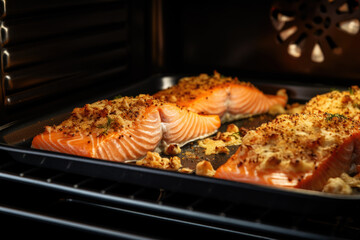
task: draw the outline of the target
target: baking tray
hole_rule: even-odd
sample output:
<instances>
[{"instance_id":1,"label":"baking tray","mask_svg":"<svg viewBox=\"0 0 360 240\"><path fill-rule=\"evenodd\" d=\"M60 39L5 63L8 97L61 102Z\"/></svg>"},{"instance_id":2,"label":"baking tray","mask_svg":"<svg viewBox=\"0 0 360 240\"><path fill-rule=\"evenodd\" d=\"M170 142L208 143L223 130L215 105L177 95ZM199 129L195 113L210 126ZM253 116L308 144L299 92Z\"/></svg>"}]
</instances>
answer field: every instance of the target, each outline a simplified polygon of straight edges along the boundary
<instances>
[{"instance_id":1,"label":"baking tray","mask_svg":"<svg viewBox=\"0 0 360 240\"><path fill-rule=\"evenodd\" d=\"M346 195L339 195L296 189L288 189L237 182L195 175L150 168L132 164L107 161L29 148L33 137L43 131L45 125L58 124L67 117L75 106L81 107L85 103L89 103L101 99L111 99L117 95L128 96L133 96L143 93L151 94L175 84L183 75L157 75L124 89L120 89L108 94L85 100L40 116L33 116L29 119L10 123L1 127L0 132L0 149L8 152L16 161L45 168L55 169L61 171L122 182L127 182L149 187L162 188L174 191L193 194L203 197L209 197L239 204L244 203L256 206L269 207L297 213L315 212L340 211L354 210L360 206L360 194ZM328 91L335 86L285 84L280 82L269 82L264 80L240 79L244 81L250 81L266 93L274 94L278 88L286 88L291 102L304 102L314 96ZM202 154L193 142L182 148L182 152L192 151L199 158L185 158L182 162L185 167L195 168L196 162L205 159L210 160L215 168L228 159L237 147L230 147L230 154L226 155L206 156ZM236 125L251 128L255 127L261 123L270 120L272 116L263 115L235 122ZM227 125L223 125L220 131L225 129Z\"/></svg>"}]
</instances>

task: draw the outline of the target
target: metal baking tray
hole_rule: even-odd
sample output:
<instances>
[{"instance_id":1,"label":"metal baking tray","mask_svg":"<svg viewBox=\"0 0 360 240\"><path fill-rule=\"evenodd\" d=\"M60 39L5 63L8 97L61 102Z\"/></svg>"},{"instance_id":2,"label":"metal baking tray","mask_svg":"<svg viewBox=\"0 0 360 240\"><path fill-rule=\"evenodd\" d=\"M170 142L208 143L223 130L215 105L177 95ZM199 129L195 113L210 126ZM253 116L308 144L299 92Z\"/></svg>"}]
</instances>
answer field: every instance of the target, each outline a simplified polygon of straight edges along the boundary
<instances>
[{"instance_id":1,"label":"metal baking tray","mask_svg":"<svg viewBox=\"0 0 360 240\"><path fill-rule=\"evenodd\" d=\"M143 93L151 94L175 84L182 76L157 75L137 83L127 88L118 90L105 96L100 96L77 103L40 116L33 116L29 119L10 123L1 127L0 132L0 149L8 152L16 161L45 168L55 169L61 171L122 182L136 183L143 186L159 188L223 200L235 203L245 203L259 206L276 208L292 212L324 212L335 209L340 210L357 208L360 204L360 194L346 195L339 195L296 189L288 189L237 182L195 175L150 168L131 164L114 162L34 149L30 148L32 138L44 130L44 126L59 123L68 117L75 105L81 107L85 103L107 98L111 99L116 95L133 96ZM249 79L239 79L243 81L249 81L266 93L274 94L278 88L286 88L291 102L304 102L314 96L328 91L335 86L286 84L279 82ZM181 152L192 151L198 158L182 158L182 164L186 167L194 168L197 161L206 159L213 163L215 168L226 161L235 151L237 147L230 148L231 152L227 155L204 156L194 143L190 143L183 148ZM236 121L235 125L252 128L272 118L266 114L248 119ZM223 125L220 131L225 129L227 125Z\"/></svg>"}]
</instances>

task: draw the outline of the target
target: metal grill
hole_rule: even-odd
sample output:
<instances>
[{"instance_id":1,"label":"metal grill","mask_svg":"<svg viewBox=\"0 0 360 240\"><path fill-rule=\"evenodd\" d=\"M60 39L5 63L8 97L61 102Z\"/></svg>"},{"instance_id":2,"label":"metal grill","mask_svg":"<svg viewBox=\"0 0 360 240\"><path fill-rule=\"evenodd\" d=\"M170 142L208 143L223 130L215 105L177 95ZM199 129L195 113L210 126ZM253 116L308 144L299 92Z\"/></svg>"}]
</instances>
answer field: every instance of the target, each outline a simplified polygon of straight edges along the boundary
<instances>
[{"instance_id":1,"label":"metal grill","mask_svg":"<svg viewBox=\"0 0 360 240\"><path fill-rule=\"evenodd\" d=\"M131 184L86 177L84 176L31 166L7 159L3 157L0 162L0 178L9 184L23 185L31 184L30 193L26 191L16 195L26 195L27 201L22 201L21 206L16 205L11 197L2 199L0 210L3 213L29 218L63 227L99 234L105 237L117 237L130 239L143 237L166 238L168 232L163 230L173 229L177 233L171 238L178 239L194 234L211 234L211 236L231 237L238 236L251 239L286 239L290 238L309 239L353 239L359 237L360 231L360 217L354 212L333 216L330 208L328 215L317 216L293 214L271 209L232 203L159 189L149 188ZM47 199L49 195L55 195L54 199ZM33 188L42 193L34 192Z\"/></svg>"}]
</instances>

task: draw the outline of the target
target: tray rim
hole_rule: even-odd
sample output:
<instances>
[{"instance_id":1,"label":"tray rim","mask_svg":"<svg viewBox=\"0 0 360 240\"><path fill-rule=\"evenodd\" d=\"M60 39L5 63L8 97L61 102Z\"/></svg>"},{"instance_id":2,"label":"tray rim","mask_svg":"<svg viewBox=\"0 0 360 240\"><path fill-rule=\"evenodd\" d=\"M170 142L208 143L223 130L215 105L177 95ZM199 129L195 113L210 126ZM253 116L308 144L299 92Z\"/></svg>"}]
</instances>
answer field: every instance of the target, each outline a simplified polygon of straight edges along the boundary
<instances>
[{"instance_id":1,"label":"tray rim","mask_svg":"<svg viewBox=\"0 0 360 240\"><path fill-rule=\"evenodd\" d=\"M31 149L19 146L13 146L2 143L0 143L0 150L10 153L33 155L43 158L39 163L29 163L29 161L24 161L18 158L14 158L16 161L39 167L43 167L43 163L45 159L51 161L56 160L69 161L70 165L75 162L78 163L85 163L89 165L106 167L116 169L116 171L132 171L144 174L158 175L162 177L169 177L177 179L183 179L200 182L200 183L209 184L225 185L229 187L237 188L240 187L247 190L256 191L269 192L282 195L304 198L312 198L346 201L360 201L360 194L347 195L327 193L316 191L301 189L291 189L257 184L238 182L224 179L220 179L211 177L201 176L194 174L189 174L166 170L134 165L120 162L110 161L73 155L64 153L43 150L30 148ZM61 169L61 167L55 167L53 169L70 173L79 173L73 169ZM110 178L109 180L117 181L120 179L114 179ZM103 178L106 176L95 176L98 177ZM44 167L46 168L51 168L53 167Z\"/></svg>"}]
</instances>

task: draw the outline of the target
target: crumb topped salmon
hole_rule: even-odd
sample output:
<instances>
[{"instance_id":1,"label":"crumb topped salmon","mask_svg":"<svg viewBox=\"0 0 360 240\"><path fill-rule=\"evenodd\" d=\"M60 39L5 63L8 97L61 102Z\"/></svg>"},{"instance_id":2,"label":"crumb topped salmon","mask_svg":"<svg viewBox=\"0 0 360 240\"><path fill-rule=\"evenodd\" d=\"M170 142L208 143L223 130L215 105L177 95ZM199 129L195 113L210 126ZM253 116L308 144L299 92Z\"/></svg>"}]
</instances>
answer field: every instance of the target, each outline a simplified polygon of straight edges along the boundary
<instances>
[{"instance_id":1,"label":"crumb topped salmon","mask_svg":"<svg viewBox=\"0 0 360 240\"><path fill-rule=\"evenodd\" d=\"M309 113L319 111L325 112L333 114L338 114L355 119L356 120L360 120L360 90L358 86L351 86L348 90L344 91L334 90L330 92L324 94L318 95L311 99L305 106L304 112L308 112Z\"/></svg>"},{"instance_id":2,"label":"crumb topped salmon","mask_svg":"<svg viewBox=\"0 0 360 240\"><path fill-rule=\"evenodd\" d=\"M279 116L271 122L262 125L254 130L249 131L243 138L243 143L232 157L227 162L217 169L215 177L224 179L269 185L317 190L321 190L330 177L337 177L345 172L349 172L352 167L359 163L360 159L360 123L349 118L336 116L326 113L322 113L318 112L317 114L306 114L284 115Z\"/></svg>"},{"instance_id":3,"label":"crumb topped salmon","mask_svg":"<svg viewBox=\"0 0 360 240\"><path fill-rule=\"evenodd\" d=\"M64 120L61 124L54 126L47 126L44 132L36 136L32 142L32 147L35 148L66 153L88 157L117 161L121 161L138 159L146 155L147 151L154 151L158 146L164 145L177 144L181 146L190 141L200 138L208 136L216 132L220 125L220 118L216 115L200 115L170 103L159 100L147 95L140 95L136 97L127 97L111 100L102 100L91 104L87 104L81 108L75 108L68 119Z\"/></svg>"},{"instance_id":4,"label":"crumb topped salmon","mask_svg":"<svg viewBox=\"0 0 360 240\"><path fill-rule=\"evenodd\" d=\"M279 90L277 95L266 95L250 83L240 81L236 78L224 77L215 71L213 77L206 74L201 74L198 76L182 78L177 84L167 89L160 91L154 95L155 98L174 103L180 106L186 107L193 112L205 114L215 114L220 116L223 122L234 120L268 112L271 107L277 105L285 106L287 102L287 96L284 89Z\"/></svg>"}]
</instances>

